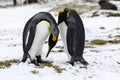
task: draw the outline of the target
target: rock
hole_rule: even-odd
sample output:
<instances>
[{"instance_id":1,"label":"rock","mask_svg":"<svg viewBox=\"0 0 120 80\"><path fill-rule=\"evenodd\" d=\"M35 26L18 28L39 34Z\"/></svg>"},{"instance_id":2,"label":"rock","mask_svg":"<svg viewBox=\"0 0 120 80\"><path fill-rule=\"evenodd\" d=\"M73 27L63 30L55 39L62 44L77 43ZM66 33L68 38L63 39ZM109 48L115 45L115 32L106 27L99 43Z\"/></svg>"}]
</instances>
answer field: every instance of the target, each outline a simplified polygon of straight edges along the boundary
<instances>
[{"instance_id":1,"label":"rock","mask_svg":"<svg viewBox=\"0 0 120 80\"><path fill-rule=\"evenodd\" d=\"M112 10L117 10L117 6L111 3L107 0L101 0L98 2L101 8L101 9Z\"/></svg>"}]
</instances>

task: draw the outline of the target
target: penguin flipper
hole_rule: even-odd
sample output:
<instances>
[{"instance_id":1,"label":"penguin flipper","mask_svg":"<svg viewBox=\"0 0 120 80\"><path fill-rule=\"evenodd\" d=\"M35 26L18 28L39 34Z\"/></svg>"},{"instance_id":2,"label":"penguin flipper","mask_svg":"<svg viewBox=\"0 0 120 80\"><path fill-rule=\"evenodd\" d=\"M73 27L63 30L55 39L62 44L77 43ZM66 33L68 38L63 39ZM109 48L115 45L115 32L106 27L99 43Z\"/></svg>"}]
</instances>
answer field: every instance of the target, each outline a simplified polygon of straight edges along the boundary
<instances>
[{"instance_id":1,"label":"penguin flipper","mask_svg":"<svg viewBox=\"0 0 120 80\"><path fill-rule=\"evenodd\" d=\"M75 33L74 29L69 26L69 28L67 30L67 43L68 51L71 56L71 59L69 63L73 66L74 66L74 61L75 63L74 56L74 50L73 52L74 40Z\"/></svg>"},{"instance_id":2,"label":"penguin flipper","mask_svg":"<svg viewBox=\"0 0 120 80\"><path fill-rule=\"evenodd\" d=\"M25 54L27 59L29 57L31 61L32 61L31 57L28 52L30 49L32 45L35 35L35 28L37 27L32 27L31 25L28 36L28 40L26 39L27 44L26 45L26 49L25 47L26 51L26 53Z\"/></svg>"},{"instance_id":3,"label":"penguin flipper","mask_svg":"<svg viewBox=\"0 0 120 80\"><path fill-rule=\"evenodd\" d=\"M74 36L75 34L74 29L70 28L68 28L67 31L67 43L68 51L71 56L73 56L74 52L73 53L74 40Z\"/></svg>"},{"instance_id":4,"label":"penguin flipper","mask_svg":"<svg viewBox=\"0 0 120 80\"><path fill-rule=\"evenodd\" d=\"M31 24L33 16L26 24L23 32L23 50L24 54L23 55L22 62L25 62L26 61L28 57L30 57L28 53L28 51L30 48L32 44L34 37L35 33L34 32L31 28L32 27ZM28 35L28 33L29 33L29 34ZM31 40L30 41L30 39L31 39Z\"/></svg>"},{"instance_id":5,"label":"penguin flipper","mask_svg":"<svg viewBox=\"0 0 120 80\"><path fill-rule=\"evenodd\" d=\"M35 36L35 27L31 27L29 33L27 45L27 49L28 51L31 47Z\"/></svg>"},{"instance_id":6,"label":"penguin flipper","mask_svg":"<svg viewBox=\"0 0 120 80\"><path fill-rule=\"evenodd\" d=\"M23 46L23 53L24 51L23 57L21 62L25 62L27 60L27 56L28 52L26 42L29 30L30 30L30 26L29 25L31 21L30 19L26 24L24 29L23 32L23 40L22 38Z\"/></svg>"}]
</instances>

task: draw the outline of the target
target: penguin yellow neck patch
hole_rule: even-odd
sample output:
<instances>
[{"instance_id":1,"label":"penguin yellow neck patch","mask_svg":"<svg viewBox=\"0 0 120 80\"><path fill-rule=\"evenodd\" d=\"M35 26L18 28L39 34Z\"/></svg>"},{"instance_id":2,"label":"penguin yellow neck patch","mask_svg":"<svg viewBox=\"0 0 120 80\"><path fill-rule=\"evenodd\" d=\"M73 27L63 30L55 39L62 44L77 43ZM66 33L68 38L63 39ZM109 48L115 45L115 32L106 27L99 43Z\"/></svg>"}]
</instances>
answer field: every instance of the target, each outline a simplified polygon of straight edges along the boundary
<instances>
[{"instance_id":1,"label":"penguin yellow neck patch","mask_svg":"<svg viewBox=\"0 0 120 80\"><path fill-rule=\"evenodd\" d=\"M67 11L67 17L71 16L70 15L69 11L68 13Z\"/></svg>"},{"instance_id":2,"label":"penguin yellow neck patch","mask_svg":"<svg viewBox=\"0 0 120 80\"><path fill-rule=\"evenodd\" d=\"M47 24L49 30L50 28L51 27L49 22L44 20L45 21L41 21L46 24Z\"/></svg>"},{"instance_id":3,"label":"penguin yellow neck patch","mask_svg":"<svg viewBox=\"0 0 120 80\"><path fill-rule=\"evenodd\" d=\"M53 41L56 41L57 39L57 37L53 34L52 33L53 39Z\"/></svg>"}]
</instances>

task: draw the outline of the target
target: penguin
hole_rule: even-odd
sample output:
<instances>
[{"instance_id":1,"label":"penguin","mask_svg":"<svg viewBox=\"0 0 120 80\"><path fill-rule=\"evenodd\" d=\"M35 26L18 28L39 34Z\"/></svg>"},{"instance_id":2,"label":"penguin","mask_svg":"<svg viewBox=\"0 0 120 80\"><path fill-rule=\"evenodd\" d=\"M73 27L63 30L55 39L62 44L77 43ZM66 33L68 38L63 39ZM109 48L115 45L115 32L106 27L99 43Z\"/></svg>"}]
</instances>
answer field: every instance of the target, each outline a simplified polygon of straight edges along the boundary
<instances>
[{"instance_id":1,"label":"penguin","mask_svg":"<svg viewBox=\"0 0 120 80\"><path fill-rule=\"evenodd\" d=\"M63 41L65 51L67 54L70 61L69 62L73 67L74 63L74 62L78 62L78 61L84 65L87 66L88 64L88 62L83 58L83 54L85 42L85 31L83 23L80 17L76 11L72 9L66 8L65 9L61 9L58 13L58 23L61 36L61 37Z\"/></svg>"},{"instance_id":2,"label":"penguin","mask_svg":"<svg viewBox=\"0 0 120 80\"><path fill-rule=\"evenodd\" d=\"M48 37L49 37L48 44L49 48L48 46L48 54L49 54L52 48L56 45L58 38L59 32L59 28L58 30L57 24L55 20L50 13L46 12L40 12L38 13L29 19L26 24L23 31L23 40L22 38L23 46L23 53L24 51L23 57L21 62L25 62L28 58L30 59L31 63L36 64L34 65L39 66L39 63L42 63L41 58L42 48L44 43L47 38Z\"/></svg>"}]
</instances>

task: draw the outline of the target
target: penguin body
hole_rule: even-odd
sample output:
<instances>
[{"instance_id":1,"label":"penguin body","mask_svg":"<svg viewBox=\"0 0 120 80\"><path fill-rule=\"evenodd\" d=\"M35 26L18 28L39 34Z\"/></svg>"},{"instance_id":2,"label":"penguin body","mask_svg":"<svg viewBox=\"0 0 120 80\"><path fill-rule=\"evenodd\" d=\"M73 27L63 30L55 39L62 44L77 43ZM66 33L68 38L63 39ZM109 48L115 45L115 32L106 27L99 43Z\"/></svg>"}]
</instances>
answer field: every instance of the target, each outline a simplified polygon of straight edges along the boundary
<instances>
[{"instance_id":1,"label":"penguin body","mask_svg":"<svg viewBox=\"0 0 120 80\"><path fill-rule=\"evenodd\" d=\"M65 22L65 23L67 26L67 30L63 30L63 29L61 30L62 34L60 35L62 35L66 34L67 35L62 37L64 37L63 40L64 38L63 42L67 44L65 44L63 45L68 48L64 48L67 49L69 54L71 57L70 63L73 65L75 64L73 63L78 61L85 65L88 65L87 61L85 61L84 57L83 59L83 55L85 40L85 32L83 23L81 19L76 11L72 9L65 8L64 10L60 10L59 12L58 23L59 24L63 22ZM59 28L64 28L66 27L61 27L61 26L60 24Z\"/></svg>"},{"instance_id":2,"label":"penguin body","mask_svg":"<svg viewBox=\"0 0 120 80\"><path fill-rule=\"evenodd\" d=\"M50 32L49 29L50 24L46 21L42 21L36 25L35 37L34 38L33 42L29 51L29 55L30 55L32 60L36 58L34 57L41 55L42 53L42 49L43 45L45 42L45 41L47 38Z\"/></svg>"},{"instance_id":3,"label":"penguin body","mask_svg":"<svg viewBox=\"0 0 120 80\"><path fill-rule=\"evenodd\" d=\"M50 14L46 12L40 12L38 13L28 20L28 21L25 26L23 33L23 50L24 54L23 55L22 62L24 62L28 59L26 58L30 58L31 62L32 63L33 63L38 66L38 63L41 63L41 58L42 48L44 43L48 36L49 36L49 48L48 53L50 52L53 47L54 47L56 43L58 38L59 32L56 21L54 19L51 14ZM35 59L35 58L37 58L37 63Z\"/></svg>"}]
</instances>

